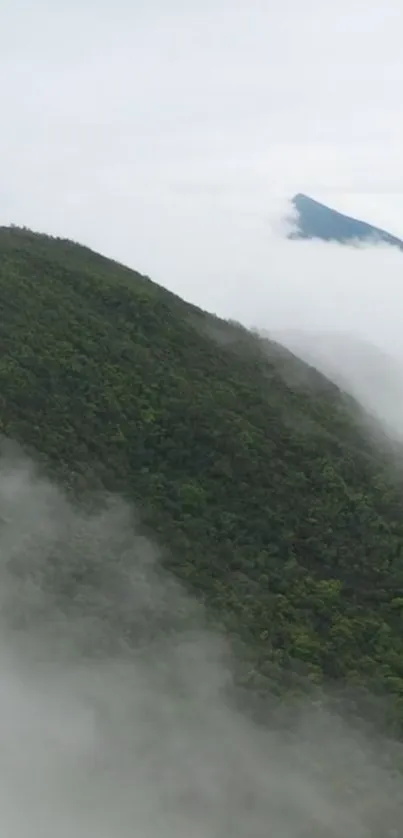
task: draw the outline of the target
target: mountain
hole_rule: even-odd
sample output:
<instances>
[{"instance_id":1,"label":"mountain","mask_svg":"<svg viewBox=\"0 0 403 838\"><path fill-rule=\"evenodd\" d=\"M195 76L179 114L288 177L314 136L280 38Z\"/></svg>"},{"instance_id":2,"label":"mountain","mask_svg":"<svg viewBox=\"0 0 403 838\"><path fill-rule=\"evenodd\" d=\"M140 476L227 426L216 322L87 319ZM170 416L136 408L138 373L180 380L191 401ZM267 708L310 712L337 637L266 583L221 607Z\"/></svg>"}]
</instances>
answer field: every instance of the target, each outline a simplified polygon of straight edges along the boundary
<instances>
[{"instance_id":1,"label":"mountain","mask_svg":"<svg viewBox=\"0 0 403 838\"><path fill-rule=\"evenodd\" d=\"M287 236L292 239L321 239L325 241L336 241L344 244L371 241L380 242L397 247L403 251L403 241L385 231L366 223L343 214L303 194L296 194L292 200L293 211L297 218L292 222L297 227Z\"/></svg>"},{"instance_id":2,"label":"mountain","mask_svg":"<svg viewBox=\"0 0 403 838\"><path fill-rule=\"evenodd\" d=\"M274 341L259 338L238 325L221 320L189 304L138 273L74 243L18 228L0 228L0 431L19 443L76 495L99 489L122 492L138 509L145 529L153 531L163 549L163 564L204 603L211 620L225 630L240 658L239 683L255 695L279 694L332 682L334 695L361 694L362 713L378 715L378 705L373 696L387 694L390 698L388 724L403 733L403 522L401 512L403 480L387 446L376 445L362 425L362 410L333 383ZM82 567L79 584L91 584L91 571ZM70 585L78 585L74 570Z\"/></svg>"}]
</instances>

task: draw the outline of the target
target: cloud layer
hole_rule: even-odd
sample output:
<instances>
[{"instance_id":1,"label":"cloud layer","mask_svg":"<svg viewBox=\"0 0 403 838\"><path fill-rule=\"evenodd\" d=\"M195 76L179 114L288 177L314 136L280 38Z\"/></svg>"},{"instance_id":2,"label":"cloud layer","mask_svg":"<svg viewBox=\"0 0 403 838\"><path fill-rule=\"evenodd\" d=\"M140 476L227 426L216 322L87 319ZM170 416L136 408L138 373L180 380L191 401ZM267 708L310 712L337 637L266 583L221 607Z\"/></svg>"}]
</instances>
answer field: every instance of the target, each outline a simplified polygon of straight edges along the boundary
<instances>
[{"instance_id":1,"label":"cloud layer","mask_svg":"<svg viewBox=\"0 0 403 838\"><path fill-rule=\"evenodd\" d=\"M11 838L117 838L190 835L196 838L264 838L344 838L349 834L363 838L394 838L403 813L401 782L392 769L402 757L398 744L371 742L340 719L322 711L301 707L292 730L258 729L230 705L228 694L228 654L223 639L209 632L202 612L158 566L158 553L151 543L136 535L130 510L113 497L97 513L75 508L11 449L3 449L0 463L0 661L2 673L0 692L0 799L3 830Z\"/></svg>"}]
</instances>

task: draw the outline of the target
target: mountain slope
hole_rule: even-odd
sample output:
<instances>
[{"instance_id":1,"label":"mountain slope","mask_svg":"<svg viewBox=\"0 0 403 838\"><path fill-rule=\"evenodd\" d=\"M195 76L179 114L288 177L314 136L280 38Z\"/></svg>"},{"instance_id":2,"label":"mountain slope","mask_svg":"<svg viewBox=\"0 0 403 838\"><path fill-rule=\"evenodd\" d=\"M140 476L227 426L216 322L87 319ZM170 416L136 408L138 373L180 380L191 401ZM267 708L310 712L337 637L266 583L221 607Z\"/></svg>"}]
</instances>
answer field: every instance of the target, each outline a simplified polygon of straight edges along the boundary
<instances>
[{"instance_id":1,"label":"mountain slope","mask_svg":"<svg viewBox=\"0 0 403 838\"><path fill-rule=\"evenodd\" d=\"M124 492L137 503L145 523L155 531L166 549L164 563L206 603L209 612L244 649L243 679L253 687L280 691L306 676L315 683L331 678L394 696L394 717L403 729L403 532L400 477L394 473L387 454L375 450L354 418L354 405L336 386L274 342L259 341L245 330L201 312L140 275L75 244L16 229L1 228L0 233L0 430L44 457L48 466L77 488L103 487Z\"/></svg>"},{"instance_id":2,"label":"mountain slope","mask_svg":"<svg viewBox=\"0 0 403 838\"><path fill-rule=\"evenodd\" d=\"M303 194L296 194L292 200L293 209L296 214L296 229L289 234L290 239L321 239L325 241L336 241L344 244L368 241L376 241L391 245L403 250L403 242L385 231L366 223L343 214Z\"/></svg>"}]
</instances>

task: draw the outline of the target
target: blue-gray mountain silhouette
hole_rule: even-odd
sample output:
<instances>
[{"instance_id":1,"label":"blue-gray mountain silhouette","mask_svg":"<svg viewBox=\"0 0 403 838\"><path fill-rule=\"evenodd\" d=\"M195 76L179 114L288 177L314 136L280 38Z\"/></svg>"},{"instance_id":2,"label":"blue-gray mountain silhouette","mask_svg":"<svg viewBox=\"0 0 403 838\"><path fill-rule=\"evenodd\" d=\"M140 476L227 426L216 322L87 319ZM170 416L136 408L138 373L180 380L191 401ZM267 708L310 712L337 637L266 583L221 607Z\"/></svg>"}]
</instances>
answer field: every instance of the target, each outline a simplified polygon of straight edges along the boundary
<instances>
[{"instance_id":1,"label":"blue-gray mountain silhouette","mask_svg":"<svg viewBox=\"0 0 403 838\"><path fill-rule=\"evenodd\" d=\"M298 193L292 200L293 207L296 212L295 228L287 237L293 239L320 239L326 241L334 241L344 244L352 244L356 242L371 241L382 242L397 247L403 251L403 241L385 231L363 221L345 215L315 200L304 194Z\"/></svg>"}]
</instances>

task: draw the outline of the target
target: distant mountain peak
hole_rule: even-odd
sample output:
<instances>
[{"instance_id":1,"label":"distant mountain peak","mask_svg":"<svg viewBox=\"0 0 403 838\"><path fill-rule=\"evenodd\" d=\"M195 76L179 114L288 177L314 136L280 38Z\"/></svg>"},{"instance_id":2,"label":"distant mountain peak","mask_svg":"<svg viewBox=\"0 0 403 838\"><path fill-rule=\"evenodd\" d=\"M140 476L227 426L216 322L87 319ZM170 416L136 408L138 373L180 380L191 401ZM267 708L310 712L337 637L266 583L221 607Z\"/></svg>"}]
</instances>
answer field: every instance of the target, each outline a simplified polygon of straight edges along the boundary
<instances>
[{"instance_id":1,"label":"distant mountain peak","mask_svg":"<svg viewBox=\"0 0 403 838\"><path fill-rule=\"evenodd\" d=\"M337 211L303 193L298 193L293 197L291 202L295 213L293 218L294 230L287 237L291 239L318 239L329 242L334 241L343 244L352 244L360 242L381 242L397 247L403 251L403 241L387 232L368 223L354 218Z\"/></svg>"}]
</instances>

